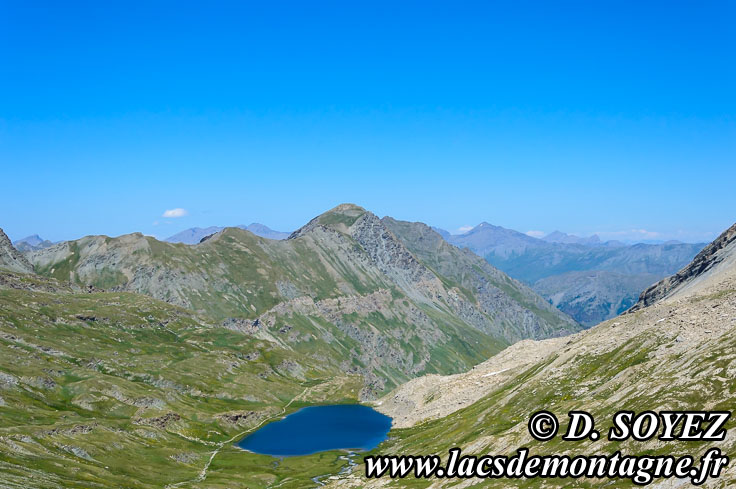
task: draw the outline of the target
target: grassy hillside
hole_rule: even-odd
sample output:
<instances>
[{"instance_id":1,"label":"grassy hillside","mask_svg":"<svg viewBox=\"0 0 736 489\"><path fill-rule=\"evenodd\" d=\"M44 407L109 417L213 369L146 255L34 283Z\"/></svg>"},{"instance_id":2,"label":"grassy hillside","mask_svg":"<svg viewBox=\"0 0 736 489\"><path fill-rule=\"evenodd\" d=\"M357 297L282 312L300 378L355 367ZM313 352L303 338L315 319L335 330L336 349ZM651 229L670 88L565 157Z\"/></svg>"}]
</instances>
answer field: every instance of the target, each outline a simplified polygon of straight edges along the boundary
<instances>
[{"instance_id":1,"label":"grassy hillside","mask_svg":"<svg viewBox=\"0 0 736 489\"><path fill-rule=\"evenodd\" d=\"M337 366L315 361L262 340L215 326L210 319L141 295L126 293L82 293L53 281L1 272L0 305L0 477L3 487L86 488L104 487L153 488L196 479L214 451L219 450L206 480L207 487L217 487L217 480L263 488L268 481L298 480L280 487L300 487L312 477L345 464L336 453L273 465L273 460L236 450L230 445L244 432L273 417L307 403L356 401L362 379L344 373Z\"/></svg>"}]
</instances>

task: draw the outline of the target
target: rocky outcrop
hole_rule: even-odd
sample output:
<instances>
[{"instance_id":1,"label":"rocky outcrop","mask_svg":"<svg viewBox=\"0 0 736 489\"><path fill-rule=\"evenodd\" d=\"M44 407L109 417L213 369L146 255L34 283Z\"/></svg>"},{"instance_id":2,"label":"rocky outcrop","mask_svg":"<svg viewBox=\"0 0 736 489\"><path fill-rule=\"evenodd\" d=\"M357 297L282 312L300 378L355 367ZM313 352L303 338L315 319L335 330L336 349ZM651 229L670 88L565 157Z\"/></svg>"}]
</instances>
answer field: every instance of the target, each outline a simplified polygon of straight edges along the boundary
<instances>
[{"instance_id":1,"label":"rocky outcrop","mask_svg":"<svg viewBox=\"0 0 736 489\"><path fill-rule=\"evenodd\" d=\"M170 412L163 415L157 417L147 418L138 418L133 420L134 423L156 427L162 429L166 429L172 424L177 422L181 420L181 417L178 413Z\"/></svg>"},{"instance_id":2,"label":"rocky outcrop","mask_svg":"<svg viewBox=\"0 0 736 489\"><path fill-rule=\"evenodd\" d=\"M0 269L6 269L14 272L27 273L33 273L33 266L28 261L14 246L2 229L0 229Z\"/></svg>"},{"instance_id":3,"label":"rocky outcrop","mask_svg":"<svg viewBox=\"0 0 736 489\"><path fill-rule=\"evenodd\" d=\"M441 282L431 271L414 256L411 252L384 224L376 215L366 212L354 222L349 231L352 238L356 240L369 255L375 266L384 274L388 276L409 295L416 299L422 300L432 295L434 290L441 288Z\"/></svg>"},{"instance_id":4,"label":"rocky outcrop","mask_svg":"<svg viewBox=\"0 0 736 489\"><path fill-rule=\"evenodd\" d=\"M660 281L642 292L637 303L628 312L633 312L663 300L689 288L694 283L702 280L715 273L721 268L725 268L736 263L736 224L734 224L700 252L691 263L675 274Z\"/></svg>"}]
</instances>

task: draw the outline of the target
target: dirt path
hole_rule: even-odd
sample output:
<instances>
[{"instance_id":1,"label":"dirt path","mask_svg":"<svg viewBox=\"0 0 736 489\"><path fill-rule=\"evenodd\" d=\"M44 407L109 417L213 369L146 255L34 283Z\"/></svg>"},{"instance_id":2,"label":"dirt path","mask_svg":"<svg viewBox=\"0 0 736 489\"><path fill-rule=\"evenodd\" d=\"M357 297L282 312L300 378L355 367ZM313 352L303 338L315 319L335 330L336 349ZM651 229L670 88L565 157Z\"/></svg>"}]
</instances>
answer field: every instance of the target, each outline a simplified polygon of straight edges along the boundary
<instances>
[{"instance_id":1,"label":"dirt path","mask_svg":"<svg viewBox=\"0 0 736 489\"><path fill-rule=\"evenodd\" d=\"M286 413L291 404L306 394L310 387L307 387L299 394L293 398L283 407L281 412L266 418L256 425L242 432L235 435L229 439L218 444L205 465L196 478L172 484L166 485L166 489L172 489L195 483L201 482L205 480L207 476L207 472L214 459L223 447L231 443L235 440L242 437L246 434L257 429L265 423Z\"/></svg>"}]
</instances>

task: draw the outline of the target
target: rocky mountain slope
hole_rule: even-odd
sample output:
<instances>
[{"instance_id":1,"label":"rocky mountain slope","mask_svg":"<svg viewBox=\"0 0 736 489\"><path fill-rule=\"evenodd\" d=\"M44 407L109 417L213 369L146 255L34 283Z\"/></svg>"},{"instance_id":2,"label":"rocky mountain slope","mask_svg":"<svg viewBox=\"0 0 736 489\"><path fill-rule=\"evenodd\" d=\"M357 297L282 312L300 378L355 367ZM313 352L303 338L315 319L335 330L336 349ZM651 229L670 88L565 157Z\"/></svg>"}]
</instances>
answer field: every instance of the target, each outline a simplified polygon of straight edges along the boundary
<instances>
[{"instance_id":1,"label":"rocky mountain slope","mask_svg":"<svg viewBox=\"0 0 736 489\"><path fill-rule=\"evenodd\" d=\"M394 221L383 221L360 207L346 204L320 215L282 241L267 240L238 228L227 228L202 243L193 246L161 242L137 233L116 238L91 236L28 254L38 273L77 284L113 290L137 292L214 317L233 330L241 331L313 358L340 363L344 371L362 374L367 381L362 395L368 398L420 374L461 372L518 339L558 336L579 330L577 325L526 287L468 253L449 246L432 233L435 244L442 244L446 260L438 264L415 243L415 239Z\"/></svg>"},{"instance_id":2,"label":"rocky mountain slope","mask_svg":"<svg viewBox=\"0 0 736 489\"><path fill-rule=\"evenodd\" d=\"M691 260L703 245L678 243L624 245L618 242L602 243L578 238L557 232L542 239L537 239L519 232L486 223L482 223L463 235L446 235L445 240L461 248L469 248L493 265L511 276L528 284L538 293L585 326L591 326L603 320L616 316L634 304L642 290L658 280L677 271Z\"/></svg>"},{"instance_id":3,"label":"rocky mountain slope","mask_svg":"<svg viewBox=\"0 0 736 489\"><path fill-rule=\"evenodd\" d=\"M460 249L447 243L439 234L423 223L399 221L386 216L381 222L398 237L417 259L441 277L456 284L476 301L482 312L496 320L498 333L514 342L527 338L538 338L558 336L554 329L549 328L549 324L559 324L559 316L541 297L526 285L513 279L470 251ZM538 319L546 317L547 323Z\"/></svg>"},{"instance_id":4,"label":"rocky mountain slope","mask_svg":"<svg viewBox=\"0 0 736 489\"><path fill-rule=\"evenodd\" d=\"M518 447L528 447L533 454L554 454L612 453L618 450L625 454L692 454L697 458L710 446L716 446L731 457L736 449L736 420L731 419L726 426L729 431L724 442L693 443L654 441L609 442L604 438L597 441L564 442L559 437L547 442L535 441L527 431L528 416L541 409L554 412L564 427L568 410L585 410L594 415L601 433L607 433L614 413L620 410L644 411L683 410L732 410L736 399L736 251L731 227L685 270L691 271L681 292L662 295L652 304L566 338L519 342L464 374L422 377L408 382L375 403L379 409L397 420L389 440L375 451L384 454L440 454L445 460L448 448L459 445L466 454L512 454ZM408 478L402 481L400 487L540 487L540 480L439 480L427 481ZM544 487L633 487L633 482L622 479L612 481L560 479L543 481ZM331 480L330 487L392 487L387 480L365 480L363 467L357 467L350 476ZM704 487L733 487L736 483L736 471L731 464L719 479L711 479ZM648 488L690 487L687 483L670 480L653 482Z\"/></svg>"},{"instance_id":5,"label":"rocky mountain slope","mask_svg":"<svg viewBox=\"0 0 736 489\"><path fill-rule=\"evenodd\" d=\"M0 228L0 269L24 273L33 273L33 268L31 264L19 251L15 249L7 235Z\"/></svg>"},{"instance_id":6,"label":"rocky mountain slope","mask_svg":"<svg viewBox=\"0 0 736 489\"><path fill-rule=\"evenodd\" d=\"M196 227L187 229L164 239L164 241L173 243L196 244L200 243L203 239L225 229L225 227L211 226L204 228ZM259 223L253 223L249 225L239 225L235 227L249 231L258 236L269 239L277 240L286 239L290 233L275 231L264 225Z\"/></svg>"}]
</instances>

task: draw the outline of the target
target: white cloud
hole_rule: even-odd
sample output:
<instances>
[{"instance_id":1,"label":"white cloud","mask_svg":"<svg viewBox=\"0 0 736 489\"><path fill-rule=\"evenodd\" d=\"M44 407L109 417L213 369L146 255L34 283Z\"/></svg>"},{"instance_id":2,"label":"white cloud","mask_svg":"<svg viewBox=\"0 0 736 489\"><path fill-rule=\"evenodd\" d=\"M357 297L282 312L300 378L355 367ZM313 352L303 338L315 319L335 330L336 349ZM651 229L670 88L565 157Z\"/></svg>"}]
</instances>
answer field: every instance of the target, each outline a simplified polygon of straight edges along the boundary
<instances>
[{"instance_id":1,"label":"white cloud","mask_svg":"<svg viewBox=\"0 0 736 489\"><path fill-rule=\"evenodd\" d=\"M541 238L545 236L546 234L545 232L537 230L531 230L524 233L527 235L531 237L537 238Z\"/></svg>"},{"instance_id":2,"label":"white cloud","mask_svg":"<svg viewBox=\"0 0 736 489\"><path fill-rule=\"evenodd\" d=\"M165 211L162 216L162 217L167 218L179 218L188 215L188 211L182 208L175 208L173 209L165 210Z\"/></svg>"},{"instance_id":3,"label":"white cloud","mask_svg":"<svg viewBox=\"0 0 736 489\"><path fill-rule=\"evenodd\" d=\"M473 229L474 226L467 225L459 227L456 231L456 234L463 234Z\"/></svg>"}]
</instances>

